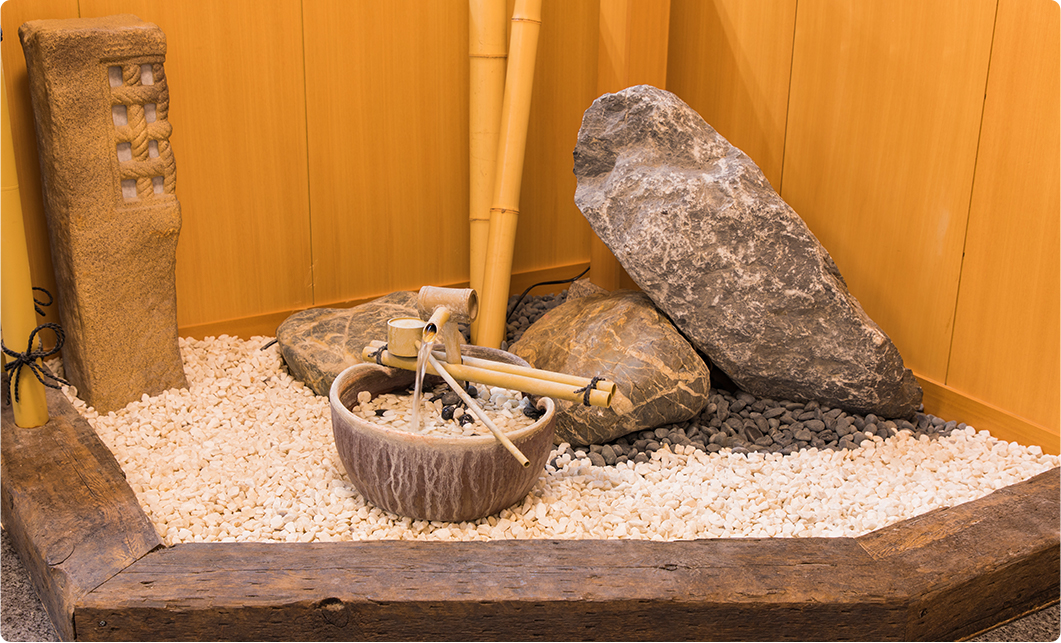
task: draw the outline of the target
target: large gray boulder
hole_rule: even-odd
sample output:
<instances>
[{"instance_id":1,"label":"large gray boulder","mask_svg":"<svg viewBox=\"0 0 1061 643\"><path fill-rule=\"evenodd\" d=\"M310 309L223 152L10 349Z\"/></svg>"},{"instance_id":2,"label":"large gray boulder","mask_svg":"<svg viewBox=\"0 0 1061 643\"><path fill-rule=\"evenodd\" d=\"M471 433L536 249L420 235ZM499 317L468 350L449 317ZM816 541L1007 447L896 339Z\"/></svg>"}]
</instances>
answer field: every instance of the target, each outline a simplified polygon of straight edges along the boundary
<instances>
[{"instance_id":1,"label":"large gray boulder","mask_svg":"<svg viewBox=\"0 0 1061 643\"><path fill-rule=\"evenodd\" d=\"M586 377L600 376L614 382L617 389L609 408L585 406L579 402L557 400L556 439L578 445L605 443L632 432L688 420L698 414L707 405L711 376L707 364L643 293L616 291L572 297L546 314L529 328L510 350L537 368Z\"/></svg>"},{"instance_id":2,"label":"large gray boulder","mask_svg":"<svg viewBox=\"0 0 1061 643\"><path fill-rule=\"evenodd\" d=\"M276 335L281 353L292 376L305 384L319 395L328 396L333 380L347 367L362 362L361 355L363 348L373 340L387 341L387 320L396 317L418 317L416 305L417 292L398 291L372 301L346 309L320 308L304 310L290 315L277 329Z\"/></svg>"},{"instance_id":3,"label":"large gray boulder","mask_svg":"<svg viewBox=\"0 0 1061 643\"><path fill-rule=\"evenodd\" d=\"M909 418L917 409L923 393L892 342L851 295L835 263L800 218L773 189L752 160L717 133L695 111L671 93L649 86L639 86L599 97L585 113L574 153L574 171L578 181L574 200L595 231L642 290L711 361L743 389L755 395L803 401L815 400L854 412Z\"/></svg>"}]
</instances>

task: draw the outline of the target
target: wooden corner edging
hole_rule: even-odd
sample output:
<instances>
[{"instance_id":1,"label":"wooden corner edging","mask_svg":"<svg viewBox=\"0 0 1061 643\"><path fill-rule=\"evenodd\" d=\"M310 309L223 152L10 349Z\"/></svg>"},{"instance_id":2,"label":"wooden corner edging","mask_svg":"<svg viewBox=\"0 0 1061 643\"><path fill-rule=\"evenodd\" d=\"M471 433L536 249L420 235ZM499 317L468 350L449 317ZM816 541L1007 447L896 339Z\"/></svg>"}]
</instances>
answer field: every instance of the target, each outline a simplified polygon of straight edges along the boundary
<instances>
[{"instance_id":1,"label":"wooden corner edging","mask_svg":"<svg viewBox=\"0 0 1061 643\"><path fill-rule=\"evenodd\" d=\"M28 572L60 638L74 640L73 614L75 602L138 559L163 545L136 498L115 458L60 391L46 390L50 419L43 427L21 428L15 425L11 406L5 405L0 414L2 457L0 495L3 525Z\"/></svg>"},{"instance_id":2,"label":"wooden corner edging","mask_svg":"<svg viewBox=\"0 0 1061 643\"><path fill-rule=\"evenodd\" d=\"M925 514L858 538L720 539L690 541L502 541L470 543L395 541L296 544L206 543L162 547L113 458L84 421L60 411L45 428L19 429L3 416L3 519L61 637L85 640L193 640L536 639L859 640L941 640L963 637L1059 599L1059 472L1058 468L969 503Z\"/></svg>"}]
</instances>

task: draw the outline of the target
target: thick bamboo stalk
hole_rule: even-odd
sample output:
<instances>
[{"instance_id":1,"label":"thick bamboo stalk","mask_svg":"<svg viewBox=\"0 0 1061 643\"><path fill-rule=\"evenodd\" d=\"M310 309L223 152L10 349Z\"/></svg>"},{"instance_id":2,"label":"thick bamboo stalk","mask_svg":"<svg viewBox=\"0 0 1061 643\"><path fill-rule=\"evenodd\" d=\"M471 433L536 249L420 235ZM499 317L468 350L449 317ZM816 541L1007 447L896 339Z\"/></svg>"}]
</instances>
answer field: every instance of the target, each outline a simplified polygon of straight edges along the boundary
<instances>
[{"instance_id":1,"label":"thick bamboo stalk","mask_svg":"<svg viewBox=\"0 0 1061 643\"><path fill-rule=\"evenodd\" d=\"M491 213L486 264L481 295L482 305L476 343L483 346L499 348L505 336L505 317L511 277L512 257L516 233L521 183L526 144L538 35L540 28L541 0L516 0L507 70L493 203Z\"/></svg>"},{"instance_id":2,"label":"thick bamboo stalk","mask_svg":"<svg viewBox=\"0 0 1061 643\"><path fill-rule=\"evenodd\" d=\"M482 292L488 245L490 213L492 202L497 161L497 150L504 92L506 57L506 0L469 0L469 153L470 287L478 293ZM477 335L478 319L470 324L473 344Z\"/></svg>"},{"instance_id":3,"label":"thick bamboo stalk","mask_svg":"<svg viewBox=\"0 0 1061 643\"><path fill-rule=\"evenodd\" d=\"M36 326L29 262L22 213L7 95L2 73L0 71L0 90L2 94L2 114L1 121L2 153L0 169L2 176L2 200L0 204L0 216L2 223L2 278L0 285L0 307L2 311L0 322L5 346L16 353L29 349L29 338ZM15 423L21 427L35 427L45 425L49 419L44 385L24 366L18 380L17 397L14 376L11 381L11 394Z\"/></svg>"},{"instance_id":4,"label":"thick bamboo stalk","mask_svg":"<svg viewBox=\"0 0 1061 643\"><path fill-rule=\"evenodd\" d=\"M494 436L520 463L525 468L531 464L526 457L494 423L464 389L463 385L455 380L448 370L452 365L443 367L433 355L429 354L428 358L429 366L449 384L452 389L465 403L468 409L484 423Z\"/></svg>"},{"instance_id":5,"label":"thick bamboo stalk","mask_svg":"<svg viewBox=\"0 0 1061 643\"><path fill-rule=\"evenodd\" d=\"M520 391L533 395L584 403L587 399L585 387L577 387L568 383L552 381L546 377L521 375L463 364L447 364L446 368L453 377L463 380ZM416 370L416 359L397 357L385 350L377 354L379 347L373 348L371 344L363 349L362 358L366 361L376 361L385 366L410 370ZM589 390L588 401L590 406L608 407L611 401L612 393L594 388ZM430 374L439 375L429 364L424 371ZM538 371L547 375L548 371ZM591 380L586 380L587 386Z\"/></svg>"},{"instance_id":6,"label":"thick bamboo stalk","mask_svg":"<svg viewBox=\"0 0 1061 643\"><path fill-rule=\"evenodd\" d=\"M616 389L615 383L609 380L601 379L594 380L580 376L522 366L464 355L461 362L468 366L540 379L570 385L576 388L583 388L592 384L594 388L613 396ZM369 343L367 347L369 354L383 346L394 355L400 357L409 357L400 353L394 352L390 340L386 344L378 339ZM435 354L440 354L436 348Z\"/></svg>"}]
</instances>

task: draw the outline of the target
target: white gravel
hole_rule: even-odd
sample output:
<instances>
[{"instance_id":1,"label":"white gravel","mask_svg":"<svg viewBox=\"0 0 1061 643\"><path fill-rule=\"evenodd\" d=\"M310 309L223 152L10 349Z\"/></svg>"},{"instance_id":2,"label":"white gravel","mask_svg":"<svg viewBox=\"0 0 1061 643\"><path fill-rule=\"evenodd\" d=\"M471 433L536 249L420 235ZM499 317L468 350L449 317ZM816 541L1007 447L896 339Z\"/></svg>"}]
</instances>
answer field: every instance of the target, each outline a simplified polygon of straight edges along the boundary
<instances>
[{"instance_id":1,"label":"white gravel","mask_svg":"<svg viewBox=\"0 0 1061 643\"><path fill-rule=\"evenodd\" d=\"M69 386L63 389L115 455L146 512L167 544L210 541L306 542L382 539L443 540L625 538L661 540L726 537L822 537L856 536L934 509L964 503L1058 466L1059 458L1042 454L1041 448L1003 442L971 427L938 440L914 439L907 430L892 438L865 440L860 449L833 451L804 450L796 454L732 454L728 448L712 455L681 446L659 449L647 463L595 467L581 450L558 458L559 470L548 465L524 502L485 519L457 524L411 520L371 507L350 484L334 447L328 402L289 376L275 346L260 350L271 338L257 337L247 341L223 336L204 340L180 339L189 388L143 398L119 411L100 415L76 398Z\"/></svg>"}]
</instances>

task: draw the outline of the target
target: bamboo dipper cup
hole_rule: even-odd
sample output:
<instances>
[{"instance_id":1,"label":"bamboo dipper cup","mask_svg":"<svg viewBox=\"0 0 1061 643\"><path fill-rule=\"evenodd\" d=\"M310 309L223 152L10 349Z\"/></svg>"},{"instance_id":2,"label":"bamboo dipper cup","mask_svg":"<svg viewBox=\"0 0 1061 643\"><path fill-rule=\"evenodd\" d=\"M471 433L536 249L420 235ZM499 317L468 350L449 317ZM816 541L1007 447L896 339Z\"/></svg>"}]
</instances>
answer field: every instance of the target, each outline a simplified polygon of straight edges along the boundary
<instances>
[{"instance_id":1,"label":"bamboo dipper cup","mask_svg":"<svg viewBox=\"0 0 1061 643\"><path fill-rule=\"evenodd\" d=\"M407 358L416 358L422 339L423 332L426 322L418 318L408 317L399 317L388 320L388 339L387 343L388 349L392 354Z\"/></svg>"}]
</instances>

